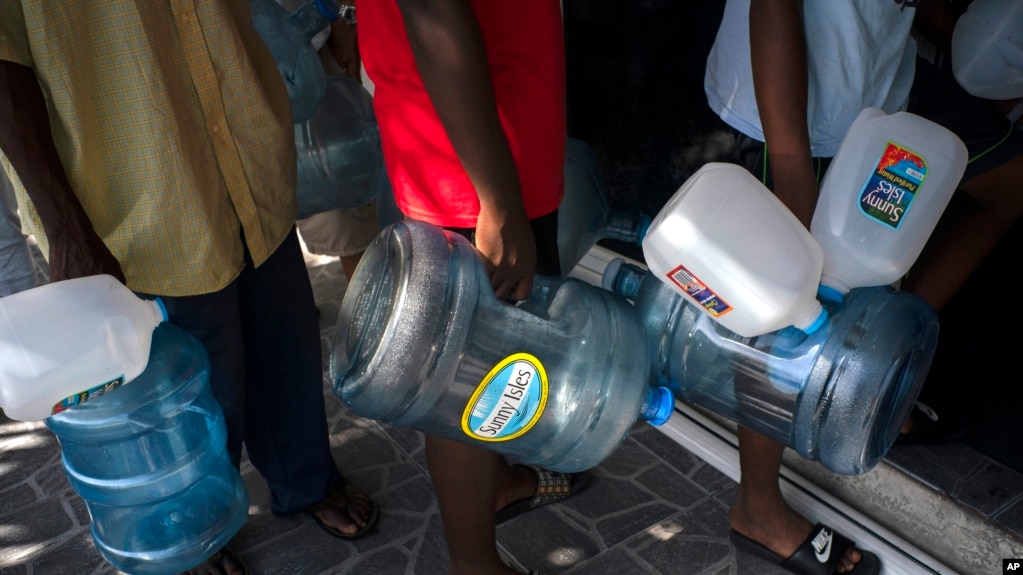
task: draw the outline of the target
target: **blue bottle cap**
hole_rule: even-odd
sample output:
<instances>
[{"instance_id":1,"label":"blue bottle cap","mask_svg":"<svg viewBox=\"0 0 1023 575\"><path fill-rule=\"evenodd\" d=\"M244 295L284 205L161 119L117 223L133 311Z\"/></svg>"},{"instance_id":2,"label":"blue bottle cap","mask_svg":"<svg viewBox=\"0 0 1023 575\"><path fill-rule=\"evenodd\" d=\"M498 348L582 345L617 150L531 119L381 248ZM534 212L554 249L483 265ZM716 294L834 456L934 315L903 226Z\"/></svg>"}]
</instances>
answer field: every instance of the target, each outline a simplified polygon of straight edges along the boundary
<instances>
[{"instance_id":1,"label":"blue bottle cap","mask_svg":"<svg viewBox=\"0 0 1023 575\"><path fill-rule=\"evenodd\" d=\"M163 320L165 322L169 320L168 312L164 303L160 297L156 297L154 301L157 303L162 314Z\"/></svg>"},{"instance_id":2,"label":"blue bottle cap","mask_svg":"<svg viewBox=\"0 0 1023 575\"><path fill-rule=\"evenodd\" d=\"M829 315L827 309L822 307L821 312L813 322L808 326L802 330L807 334L811 334L817 330L825 324Z\"/></svg>"},{"instance_id":3,"label":"blue bottle cap","mask_svg":"<svg viewBox=\"0 0 1023 575\"><path fill-rule=\"evenodd\" d=\"M843 293L832 287L821 284L818 288L818 298L827 302L840 303L843 301L844 297Z\"/></svg>"},{"instance_id":4,"label":"blue bottle cap","mask_svg":"<svg viewBox=\"0 0 1023 575\"><path fill-rule=\"evenodd\" d=\"M652 426L659 426L667 422L674 412L674 397L669 388L661 386L649 388L647 400L643 416Z\"/></svg>"}]
</instances>

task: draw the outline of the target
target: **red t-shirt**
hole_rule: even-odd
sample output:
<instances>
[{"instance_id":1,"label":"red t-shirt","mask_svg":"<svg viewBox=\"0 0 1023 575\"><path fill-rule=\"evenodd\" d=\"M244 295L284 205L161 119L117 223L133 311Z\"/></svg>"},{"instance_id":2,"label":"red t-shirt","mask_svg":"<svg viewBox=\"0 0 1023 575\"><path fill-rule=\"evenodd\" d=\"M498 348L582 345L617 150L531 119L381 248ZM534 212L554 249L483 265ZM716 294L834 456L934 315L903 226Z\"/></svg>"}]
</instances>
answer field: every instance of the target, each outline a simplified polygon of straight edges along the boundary
<instances>
[{"instance_id":1,"label":"red t-shirt","mask_svg":"<svg viewBox=\"0 0 1023 575\"><path fill-rule=\"evenodd\" d=\"M475 228L480 206L475 190L458 158L419 75L396 0L374 0L357 2L359 53L375 88L374 101L386 166L398 206L407 217L447 227ZM517 166L527 216L533 219L557 210L563 194L564 149L566 134L564 39L560 5L557 0L471 0L485 43L499 116Z\"/></svg>"}]
</instances>

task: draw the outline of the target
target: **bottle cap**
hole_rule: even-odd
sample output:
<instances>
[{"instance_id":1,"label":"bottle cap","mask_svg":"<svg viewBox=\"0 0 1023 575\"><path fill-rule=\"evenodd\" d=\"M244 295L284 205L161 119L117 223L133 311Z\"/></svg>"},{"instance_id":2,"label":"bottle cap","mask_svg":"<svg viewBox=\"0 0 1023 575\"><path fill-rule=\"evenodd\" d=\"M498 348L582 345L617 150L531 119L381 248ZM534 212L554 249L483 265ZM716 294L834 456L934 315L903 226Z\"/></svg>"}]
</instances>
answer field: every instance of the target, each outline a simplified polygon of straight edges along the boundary
<instances>
[{"instance_id":1,"label":"bottle cap","mask_svg":"<svg viewBox=\"0 0 1023 575\"><path fill-rule=\"evenodd\" d=\"M649 388L647 402L643 416L652 426L659 426L667 422L674 412L674 396L669 388L661 386Z\"/></svg>"},{"instance_id":2,"label":"bottle cap","mask_svg":"<svg viewBox=\"0 0 1023 575\"><path fill-rule=\"evenodd\" d=\"M156 297L154 300L155 304L159 307L160 312L162 316L162 321L167 322L169 319L168 313L164 303L160 297Z\"/></svg>"},{"instance_id":3,"label":"bottle cap","mask_svg":"<svg viewBox=\"0 0 1023 575\"><path fill-rule=\"evenodd\" d=\"M601 283L601 287L606 290L613 292L615 292L614 286L616 278L621 267L624 262L624 259L620 257L615 257L607 264L602 274Z\"/></svg>"},{"instance_id":4,"label":"bottle cap","mask_svg":"<svg viewBox=\"0 0 1023 575\"><path fill-rule=\"evenodd\" d=\"M834 287L823 285L823 284L818 287L818 298L826 302L833 303L841 303L844 298L844 293Z\"/></svg>"},{"instance_id":5,"label":"bottle cap","mask_svg":"<svg viewBox=\"0 0 1023 575\"><path fill-rule=\"evenodd\" d=\"M814 320L808 325L804 327L799 327L802 331L808 334L811 334L824 325L829 315L827 310L821 306L820 312Z\"/></svg>"}]
</instances>

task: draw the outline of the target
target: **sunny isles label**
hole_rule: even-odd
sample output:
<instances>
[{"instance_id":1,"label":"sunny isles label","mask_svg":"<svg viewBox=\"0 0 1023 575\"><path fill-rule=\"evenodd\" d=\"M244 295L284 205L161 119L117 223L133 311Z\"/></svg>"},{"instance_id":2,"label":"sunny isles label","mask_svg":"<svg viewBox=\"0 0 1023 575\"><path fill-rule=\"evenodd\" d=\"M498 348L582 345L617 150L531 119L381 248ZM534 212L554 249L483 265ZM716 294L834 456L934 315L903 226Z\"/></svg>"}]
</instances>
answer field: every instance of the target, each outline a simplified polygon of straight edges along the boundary
<instances>
[{"instance_id":1,"label":"sunny isles label","mask_svg":"<svg viewBox=\"0 0 1023 575\"><path fill-rule=\"evenodd\" d=\"M926 177L928 167L926 162L921 156L889 141L887 147L867 181L860 195L859 204L861 212L869 218L894 230L899 229L914 198Z\"/></svg>"},{"instance_id":2,"label":"sunny isles label","mask_svg":"<svg viewBox=\"0 0 1023 575\"><path fill-rule=\"evenodd\" d=\"M493 368L475 390L463 413L461 423L463 432L472 438L484 441L506 441L524 434L538 421L544 410L548 399L548 381L545 369L536 357L527 353L516 353L502 360Z\"/></svg>"}]
</instances>

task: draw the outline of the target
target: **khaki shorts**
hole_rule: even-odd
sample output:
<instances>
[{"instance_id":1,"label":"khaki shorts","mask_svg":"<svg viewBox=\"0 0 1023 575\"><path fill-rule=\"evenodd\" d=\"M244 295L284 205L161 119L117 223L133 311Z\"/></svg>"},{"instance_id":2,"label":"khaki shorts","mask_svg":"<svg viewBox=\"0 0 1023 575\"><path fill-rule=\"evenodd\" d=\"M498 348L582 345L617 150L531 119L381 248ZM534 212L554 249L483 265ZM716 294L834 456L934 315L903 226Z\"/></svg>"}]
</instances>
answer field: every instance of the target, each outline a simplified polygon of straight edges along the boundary
<instances>
[{"instance_id":1,"label":"khaki shorts","mask_svg":"<svg viewBox=\"0 0 1023 575\"><path fill-rule=\"evenodd\" d=\"M376 204L375 200L368 204L352 208L343 208L317 214L298 221L297 227L308 251L315 254L338 257L353 256L361 253L365 250L380 231L376 214Z\"/></svg>"}]
</instances>

